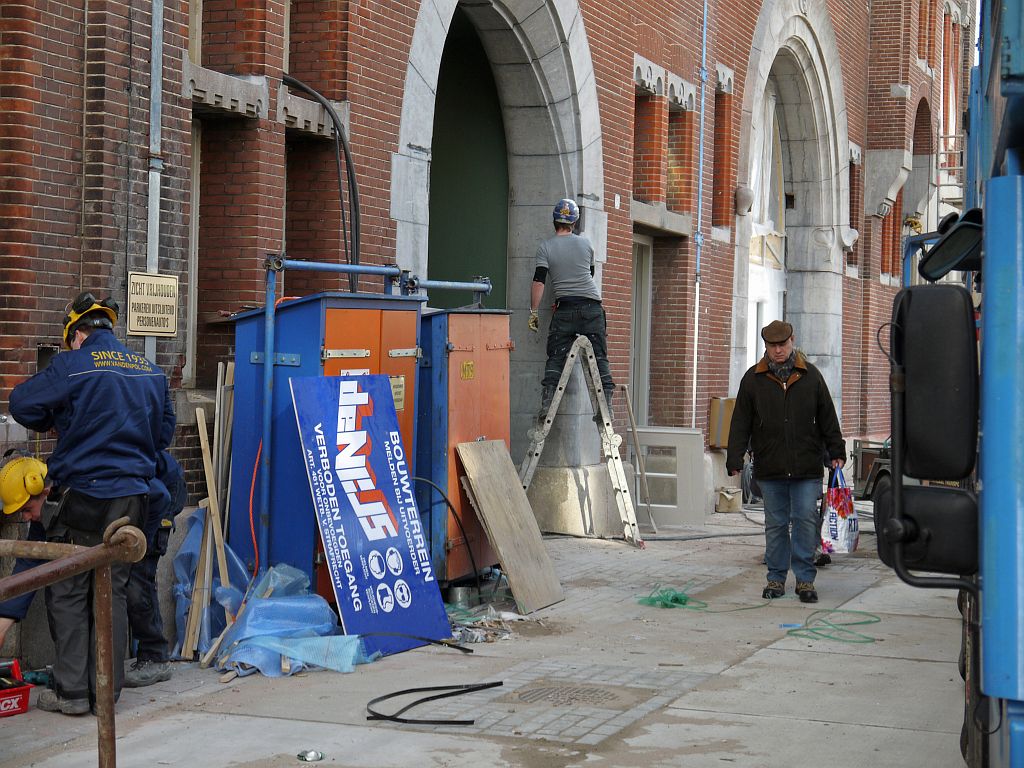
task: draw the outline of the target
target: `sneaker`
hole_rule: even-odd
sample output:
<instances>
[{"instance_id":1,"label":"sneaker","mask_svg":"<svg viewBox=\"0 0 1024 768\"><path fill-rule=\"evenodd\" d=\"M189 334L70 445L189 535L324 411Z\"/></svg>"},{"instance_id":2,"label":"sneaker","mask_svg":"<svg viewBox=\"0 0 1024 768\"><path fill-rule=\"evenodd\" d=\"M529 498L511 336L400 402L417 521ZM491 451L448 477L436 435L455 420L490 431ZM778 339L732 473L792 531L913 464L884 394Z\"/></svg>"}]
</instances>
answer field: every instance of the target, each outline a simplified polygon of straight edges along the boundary
<instances>
[{"instance_id":1,"label":"sneaker","mask_svg":"<svg viewBox=\"0 0 1024 768\"><path fill-rule=\"evenodd\" d=\"M49 689L40 693L36 703L37 708L49 712L59 712L68 715L83 715L90 712L90 706L88 698L70 699L61 698L55 691Z\"/></svg>"},{"instance_id":2,"label":"sneaker","mask_svg":"<svg viewBox=\"0 0 1024 768\"><path fill-rule=\"evenodd\" d=\"M830 555L824 553L820 553L816 555L814 562L814 566L818 567L831 564L832 562Z\"/></svg>"},{"instance_id":3,"label":"sneaker","mask_svg":"<svg viewBox=\"0 0 1024 768\"><path fill-rule=\"evenodd\" d=\"M782 582L769 580L763 591L762 596L763 599L774 599L783 597L785 594L785 584Z\"/></svg>"},{"instance_id":4,"label":"sneaker","mask_svg":"<svg viewBox=\"0 0 1024 768\"><path fill-rule=\"evenodd\" d=\"M799 582L796 586L796 591L801 602L806 603L816 603L818 600L818 596L813 583L807 582Z\"/></svg>"},{"instance_id":5,"label":"sneaker","mask_svg":"<svg viewBox=\"0 0 1024 768\"><path fill-rule=\"evenodd\" d=\"M145 687L156 683L169 680L173 674L168 661L146 661L136 661L126 673L124 680L124 687L133 688Z\"/></svg>"}]
</instances>

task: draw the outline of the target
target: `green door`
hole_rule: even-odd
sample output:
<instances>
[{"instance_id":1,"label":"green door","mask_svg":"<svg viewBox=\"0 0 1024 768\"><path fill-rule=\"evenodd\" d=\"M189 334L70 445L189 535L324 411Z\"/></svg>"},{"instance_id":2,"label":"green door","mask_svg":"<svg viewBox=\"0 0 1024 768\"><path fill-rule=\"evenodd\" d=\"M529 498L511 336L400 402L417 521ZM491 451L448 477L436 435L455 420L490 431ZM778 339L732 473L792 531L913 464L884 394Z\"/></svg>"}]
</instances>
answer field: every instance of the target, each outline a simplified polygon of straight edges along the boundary
<instances>
[{"instance_id":1,"label":"green door","mask_svg":"<svg viewBox=\"0 0 1024 768\"><path fill-rule=\"evenodd\" d=\"M507 308L508 182L507 153L500 102L489 62L473 25L459 8L453 18L441 61L436 99L431 158L429 217L430 223L427 277L432 280L468 281L477 275L491 278L493 290L484 303L489 308ZM449 308L470 304L473 295L468 292L431 290L429 306Z\"/></svg>"}]
</instances>

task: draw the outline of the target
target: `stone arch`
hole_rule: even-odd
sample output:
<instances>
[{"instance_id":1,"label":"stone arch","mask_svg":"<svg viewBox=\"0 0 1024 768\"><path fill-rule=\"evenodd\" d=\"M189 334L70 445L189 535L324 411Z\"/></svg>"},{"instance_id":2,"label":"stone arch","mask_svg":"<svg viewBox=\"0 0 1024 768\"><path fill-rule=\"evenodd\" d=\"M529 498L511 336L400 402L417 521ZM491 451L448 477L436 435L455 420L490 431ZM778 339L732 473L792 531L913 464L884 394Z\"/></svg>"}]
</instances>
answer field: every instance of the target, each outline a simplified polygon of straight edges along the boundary
<instances>
[{"instance_id":1,"label":"stone arch","mask_svg":"<svg viewBox=\"0 0 1024 768\"><path fill-rule=\"evenodd\" d=\"M460 3L473 24L491 64L505 123L509 181L508 258L508 309L528 309L529 291L538 239L550 232L552 205L561 197L573 197L581 204L581 230L594 245L600 281L607 250L607 215L604 210L601 123L594 70L582 15L576 0L515 0ZM419 8L408 61L400 121L398 147L392 158L391 215L396 222L396 259L399 265L419 275L428 274L429 170L436 91L441 57L451 20L461 0L424 0ZM517 457L526 448L525 435L537 408L539 382L546 357L544 340L526 332L522 323L512 323L513 342L511 379L512 454ZM567 465L595 463L599 456L596 439L567 441Z\"/></svg>"},{"instance_id":2,"label":"stone arch","mask_svg":"<svg viewBox=\"0 0 1024 768\"><path fill-rule=\"evenodd\" d=\"M514 236L515 231L537 231L550 213L553 190L580 200L585 212L584 227L604 259L606 222L603 212L603 167L596 81L579 5L548 0L538 9L535 3L512 0L506 3L463 4L490 58L502 106L508 139L510 186L510 268L516 259L533 257L532 245L520 253L524 238ZM410 51L399 131L399 147L393 157L391 215L397 222L396 258L401 266L425 274L428 180L435 96L441 53L458 0L426 0L420 6ZM528 297L510 293L510 306L523 307Z\"/></svg>"},{"instance_id":3,"label":"stone arch","mask_svg":"<svg viewBox=\"0 0 1024 768\"><path fill-rule=\"evenodd\" d=\"M933 123L931 107L927 98L922 97L917 104L912 135L912 167L904 189L903 210L895 212L901 216L910 215L920 218L925 212L934 190L935 130Z\"/></svg>"},{"instance_id":4,"label":"stone arch","mask_svg":"<svg viewBox=\"0 0 1024 768\"><path fill-rule=\"evenodd\" d=\"M825 376L838 409L841 413L842 276L844 248L850 248L858 234L849 228L849 144L839 51L827 5L799 0L786 0L773 4L764 4L755 29L745 80L738 164L740 184L748 181L756 155L752 148L770 79L774 81L788 173L787 185L795 204L786 216L787 319L794 324L798 346L809 355ZM730 388L735 390L745 369L748 351L748 289L750 217L737 216L734 281L733 342Z\"/></svg>"}]
</instances>

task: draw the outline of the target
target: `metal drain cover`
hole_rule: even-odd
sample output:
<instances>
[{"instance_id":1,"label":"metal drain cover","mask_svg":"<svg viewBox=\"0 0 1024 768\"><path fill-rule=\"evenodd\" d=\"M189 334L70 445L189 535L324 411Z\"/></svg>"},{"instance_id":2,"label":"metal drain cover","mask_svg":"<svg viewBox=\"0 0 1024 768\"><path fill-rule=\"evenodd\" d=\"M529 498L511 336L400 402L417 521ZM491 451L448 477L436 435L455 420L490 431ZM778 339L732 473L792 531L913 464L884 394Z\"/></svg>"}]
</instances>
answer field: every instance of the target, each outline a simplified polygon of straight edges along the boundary
<instances>
[{"instance_id":1,"label":"metal drain cover","mask_svg":"<svg viewBox=\"0 0 1024 768\"><path fill-rule=\"evenodd\" d=\"M503 697L503 701L534 705L561 706L587 706L626 711L651 697L653 691L643 688L607 685L584 684L563 680L539 679L525 685Z\"/></svg>"}]
</instances>

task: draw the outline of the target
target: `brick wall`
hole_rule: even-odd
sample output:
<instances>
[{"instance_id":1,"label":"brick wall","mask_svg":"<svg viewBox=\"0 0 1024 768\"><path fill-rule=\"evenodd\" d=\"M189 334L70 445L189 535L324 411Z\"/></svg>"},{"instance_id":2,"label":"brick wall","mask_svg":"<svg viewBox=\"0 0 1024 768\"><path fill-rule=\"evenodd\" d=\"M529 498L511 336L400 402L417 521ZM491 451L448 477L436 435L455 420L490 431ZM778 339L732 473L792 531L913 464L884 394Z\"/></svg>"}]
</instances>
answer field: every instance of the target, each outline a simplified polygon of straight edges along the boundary
<instances>
[{"instance_id":1,"label":"brick wall","mask_svg":"<svg viewBox=\"0 0 1024 768\"><path fill-rule=\"evenodd\" d=\"M145 269L147 226L150 16L147 8L116 2L90 6L87 17L79 3L28 3L5 6L0 19L0 186L0 217L4 231L3 255L0 259L0 297L6 310L0 323L0 403L6 402L12 387L35 370L36 346L59 342L65 305L82 289L114 297L125 310L127 271ZM180 50L187 36L187 6L173 0L167 3L164 23L165 65L161 195L160 270L181 275L187 254L188 182L191 153L189 133L190 112L180 95ZM183 341L172 340L158 343L157 361L174 379L181 369ZM129 338L128 345L141 350L141 339Z\"/></svg>"},{"instance_id":2,"label":"brick wall","mask_svg":"<svg viewBox=\"0 0 1024 768\"><path fill-rule=\"evenodd\" d=\"M695 141L696 131L696 116L693 110L673 110L669 113L668 128L668 171L666 197L667 206L671 210L688 213L693 211L696 192L696 164L697 157Z\"/></svg>"},{"instance_id":3,"label":"brick wall","mask_svg":"<svg viewBox=\"0 0 1024 768\"><path fill-rule=\"evenodd\" d=\"M666 183L668 172L668 147L669 135L668 102L664 96L644 95L636 98L634 108L633 165L633 198L646 203L664 203L666 199Z\"/></svg>"},{"instance_id":4,"label":"brick wall","mask_svg":"<svg viewBox=\"0 0 1024 768\"><path fill-rule=\"evenodd\" d=\"M714 97L714 164L712 212L712 226L730 226L734 211L733 194L735 187L735 157L737 144L734 97L732 93L717 91Z\"/></svg>"},{"instance_id":5,"label":"brick wall","mask_svg":"<svg viewBox=\"0 0 1024 768\"><path fill-rule=\"evenodd\" d=\"M186 294L189 224L198 215L199 347L198 384L212 386L217 363L232 354L233 330L216 315L263 303L265 254L286 248L291 256L322 260L344 259L333 144L328 140L290 136L276 120L276 95L283 69L333 99L349 100L349 135L360 183L363 262L378 263L394 260L396 227L390 215L391 162L396 151L410 46L420 5L396 0L369 3L296 1L291 7L291 36L286 42L284 1L220 0L203 4L202 64L225 73L268 77L270 119L196 115L180 94L182 51L186 48L188 7L182 0L167 3L160 271L180 275ZM33 371L37 344L55 341L65 303L84 285L123 299L126 270L145 264L148 113L148 7L118 1L91 6L87 18L80 4L26 0L0 13L0 218L5 234L0 270L0 404L12 386ZM696 361L692 335L699 253L693 238L656 236L651 420L660 424L705 426L708 397L728 394L736 246L732 194L747 170L738 166L747 62L761 3L714 0L710 5L707 69L723 64L736 74L732 93L715 94L713 73L705 85L704 157L699 158L699 113L670 110L664 96L635 97L632 67L637 54L699 87L702 4L693 0L583 0L581 9L594 70L601 126L608 259L603 276L613 374L622 382L629 375L633 233L628 201L634 197L700 218L705 239L699 255L700 293ZM936 133L938 86L916 62L921 10L916 1L878 0L869 8L852 0L827 0L839 51L849 140L868 150L919 147L924 137L913 135L918 106L928 104L927 133ZM863 171L851 166L850 225L862 234L849 258L859 275L843 279L845 425L848 431L885 431L888 403L885 361L875 351L874 332L887 319L893 290L878 275L898 264L899 226L884 233L882 219L863 216ZM157 344L158 361L178 385L184 357L184 335ZM190 204L193 117L201 123L200 204ZM341 280L289 274L285 294L339 286ZM194 434L182 428L176 447L195 470ZM962 78L971 45L953 40ZM928 1L934 33L941 35L939 4ZM693 371L697 371L697 413L690 406ZM719 228L727 243L708 236L711 224ZM889 218L903 219L899 205Z\"/></svg>"}]
</instances>

